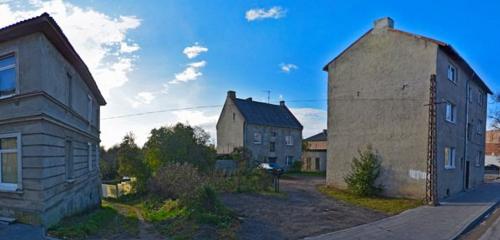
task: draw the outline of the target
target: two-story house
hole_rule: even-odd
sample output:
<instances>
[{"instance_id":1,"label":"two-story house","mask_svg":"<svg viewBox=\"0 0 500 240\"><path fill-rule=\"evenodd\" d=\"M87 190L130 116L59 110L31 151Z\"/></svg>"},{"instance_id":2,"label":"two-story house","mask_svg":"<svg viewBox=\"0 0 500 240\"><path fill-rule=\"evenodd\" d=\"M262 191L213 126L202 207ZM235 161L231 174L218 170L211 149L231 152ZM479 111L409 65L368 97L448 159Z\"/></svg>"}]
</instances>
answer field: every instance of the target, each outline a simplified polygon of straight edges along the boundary
<instances>
[{"instance_id":1,"label":"two-story house","mask_svg":"<svg viewBox=\"0 0 500 240\"><path fill-rule=\"evenodd\" d=\"M328 141L327 142L328 136L326 129L321 132L303 140L303 144L302 163L302 170L307 171L319 171L323 172L326 171L326 165Z\"/></svg>"},{"instance_id":2,"label":"two-story house","mask_svg":"<svg viewBox=\"0 0 500 240\"><path fill-rule=\"evenodd\" d=\"M414 198L441 199L453 194L472 188L483 182L485 133L487 105L486 100L491 91L473 69L449 44L433 39L395 29L393 20L388 17L375 21L374 26L324 67L328 74L328 150L327 183L339 187L347 187L344 178L350 170L353 157L358 156L358 149L363 149L370 144L381 159L381 174L378 180L384 187L386 196L402 196Z\"/></svg>"},{"instance_id":3,"label":"two-story house","mask_svg":"<svg viewBox=\"0 0 500 240\"><path fill-rule=\"evenodd\" d=\"M286 106L284 100L278 105L254 101L252 98L242 99L236 98L236 93L233 91L228 91L226 100L216 126L217 130L217 154L231 154L235 148L243 147L249 150L255 163L267 162L276 163L286 167L291 166L294 161L300 160L301 154L302 132L303 127L300 123Z\"/></svg>"},{"instance_id":4,"label":"two-story house","mask_svg":"<svg viewBox=\"0 0 500 240\"><path fill-rule=\"evenodd\" d=\"M46 13L41 16L26 20L0 29L0 217L13 218L21 222L49 226L57 222L62 218L89 208L97 207L100 203L100 185L98 165L99 141L99 108L106 103L88 69L54 20Z\"/></svg>"}]
</instances>

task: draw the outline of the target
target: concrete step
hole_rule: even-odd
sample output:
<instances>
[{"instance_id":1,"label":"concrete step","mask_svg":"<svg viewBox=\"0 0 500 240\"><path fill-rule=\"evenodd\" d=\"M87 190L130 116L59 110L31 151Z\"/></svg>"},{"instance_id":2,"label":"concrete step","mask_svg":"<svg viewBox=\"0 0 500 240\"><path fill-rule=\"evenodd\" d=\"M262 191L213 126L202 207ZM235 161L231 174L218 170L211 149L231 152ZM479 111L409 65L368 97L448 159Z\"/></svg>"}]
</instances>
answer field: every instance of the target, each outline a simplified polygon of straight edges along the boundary
<instances>
[{"instance_id":1,"label":"concrete step","mask_svg":"<svg viewBox=\"0 0 500 240\"><path fill-rule=\"evenodd\" d=\"M15 222L16 220L15 218L1 217L0 218L0 224L9 225Z\"/></svg>"}]
</instances>

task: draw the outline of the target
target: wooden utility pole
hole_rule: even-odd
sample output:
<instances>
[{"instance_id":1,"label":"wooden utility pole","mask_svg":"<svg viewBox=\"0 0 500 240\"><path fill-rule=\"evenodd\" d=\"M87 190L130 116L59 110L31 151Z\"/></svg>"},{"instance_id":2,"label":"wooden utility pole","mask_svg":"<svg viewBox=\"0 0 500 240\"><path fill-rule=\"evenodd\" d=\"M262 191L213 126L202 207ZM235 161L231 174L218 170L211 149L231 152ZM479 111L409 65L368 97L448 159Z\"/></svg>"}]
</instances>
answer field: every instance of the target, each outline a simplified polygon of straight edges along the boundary
<instances>
[{"instance_id":1,"label":"wooden utility pole","mask_svg":"<svg viewBox=\"0 0 500 240\"><path fill-rule=\"evenodd\" d=\"M430 80L430 90L428 108L429 106L428 129L427 170L426 185L426 200L429 205L434 206L438 206L437 183L437 167L436 150L437 146L436 137L436 104L437 106L436 97L436 75L432 73Z\"/></svg>"}]
</instances>

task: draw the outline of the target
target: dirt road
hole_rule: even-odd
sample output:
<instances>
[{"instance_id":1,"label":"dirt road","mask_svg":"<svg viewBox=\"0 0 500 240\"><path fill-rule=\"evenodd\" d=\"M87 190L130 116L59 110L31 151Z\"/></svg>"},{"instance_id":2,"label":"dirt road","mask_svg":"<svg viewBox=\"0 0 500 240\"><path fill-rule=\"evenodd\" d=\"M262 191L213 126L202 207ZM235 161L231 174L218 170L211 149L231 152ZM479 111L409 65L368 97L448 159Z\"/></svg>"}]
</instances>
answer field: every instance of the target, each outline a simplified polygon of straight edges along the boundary
<instances>
[{"instance_id":1,"label":"dirt road","mask_svg":"<svg viewBox=\"0 0 500 240\"><path fill-rule=\"evenodd\" d=\"M316 189L316 185L324 184L324 178L316 177L296 177L293 179L284 179L280 181L281 189L287 195L282 197L278 196L268 196L257 194L223 194L221 197L224 204L237 213L242 219L242 223L238 235L240 239L300 239L309 236L313 236L346 228L374 221L386 217L385 214L363 208L350 205L328 198L320 193Z\"/></svg>"}]
</instances>

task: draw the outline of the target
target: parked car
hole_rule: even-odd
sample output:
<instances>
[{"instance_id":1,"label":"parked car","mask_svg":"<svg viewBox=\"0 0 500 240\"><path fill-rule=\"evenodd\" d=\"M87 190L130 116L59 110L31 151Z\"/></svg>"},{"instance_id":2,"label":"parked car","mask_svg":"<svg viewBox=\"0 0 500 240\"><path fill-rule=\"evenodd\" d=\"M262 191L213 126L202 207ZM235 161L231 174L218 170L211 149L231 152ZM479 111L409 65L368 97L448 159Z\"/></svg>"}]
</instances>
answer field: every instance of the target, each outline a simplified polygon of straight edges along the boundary
<instances>
[{"instance_id":1,"label":"parked car","mask_svg":"<svg viewBox=\"0 0 500 240\"><path fill-rule=\"evenodd\" d=\"M262 163L258 165L258 168L263 169L269 172L269 173L276 174L280 175L285 171L283 167L276 163Z\"/></svg>"}]
</instances>

